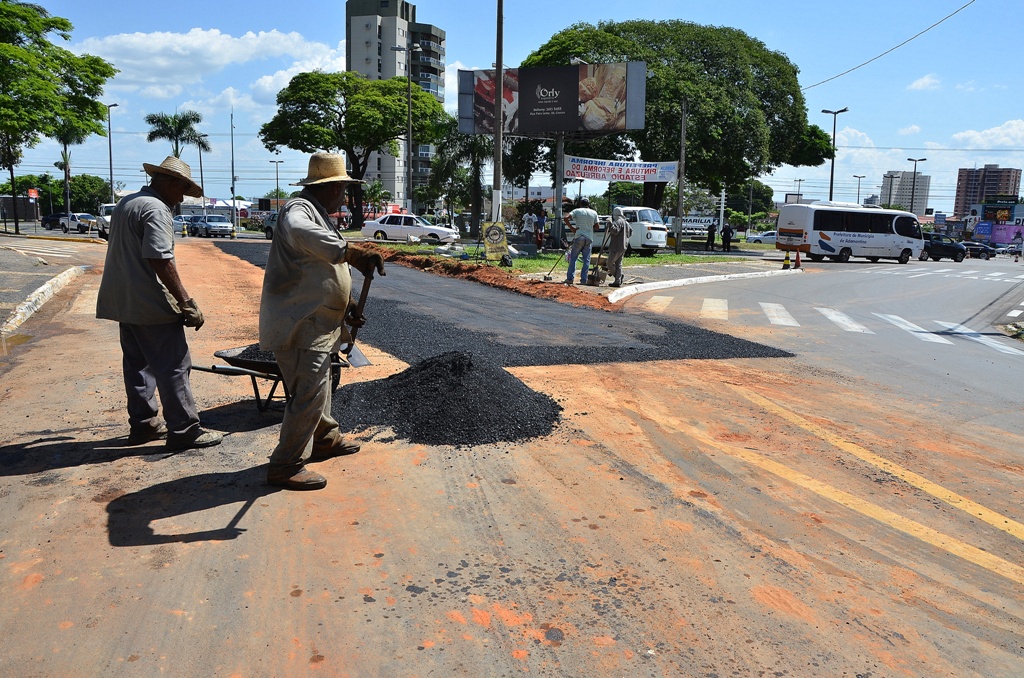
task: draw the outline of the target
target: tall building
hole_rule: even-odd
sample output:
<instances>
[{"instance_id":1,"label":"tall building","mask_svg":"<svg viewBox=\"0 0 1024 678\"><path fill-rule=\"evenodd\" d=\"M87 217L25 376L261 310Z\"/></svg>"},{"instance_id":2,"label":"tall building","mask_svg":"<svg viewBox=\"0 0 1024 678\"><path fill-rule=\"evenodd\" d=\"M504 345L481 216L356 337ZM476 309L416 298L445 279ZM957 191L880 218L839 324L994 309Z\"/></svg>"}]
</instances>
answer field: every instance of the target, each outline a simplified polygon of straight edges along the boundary
<instances>
[{"instance_id":1,"label":"tall building","mask_svg":"<svg viewBox=\"0 0 1024 678\"><path fill-rule=\"evenodd\" d=\"M897 205L917 215L925 215L929 197L931 177L917 171L915 179L915 172L895 171L889 171L884 175L880 196L883 204Z\"/></svg>"},{"instance_id":2,"label":"tall building","mask_svg":"<svg viewBox=\"0 0 1024 678\"><path fill-rule=\"evenodd\" d=\"M1002 196L1018 196L1020 191L1021 169L1007 168L1001 168L996 164L986 164L982 169L963 168L959 169L954 207L954 218L961 218L969 213L971 205L985 203L989 197Z\"/></svg>"},{"instance_id":3,"label":"tall building","mask_svg":"<svg viewBox=\"0 0 1024 678\"><path fill-rule=\"evenodd\" d=\"M445 32L435 26L416 22L416 6L403 0L347 0L346 5L346 68L374 79L411 76L415 84L433 95L443 104L445 80ZM365 177L367 181L380 180L395 202L404 206L412 195L407 184L407 147L405 138L399 140L399 152L397 157L386 154L374 154L370 159ZM412 171L413 187L426 183L429 178L431 160L435 151L433 146L415 143L414 139Z\"/></svg>"}]
</instances>

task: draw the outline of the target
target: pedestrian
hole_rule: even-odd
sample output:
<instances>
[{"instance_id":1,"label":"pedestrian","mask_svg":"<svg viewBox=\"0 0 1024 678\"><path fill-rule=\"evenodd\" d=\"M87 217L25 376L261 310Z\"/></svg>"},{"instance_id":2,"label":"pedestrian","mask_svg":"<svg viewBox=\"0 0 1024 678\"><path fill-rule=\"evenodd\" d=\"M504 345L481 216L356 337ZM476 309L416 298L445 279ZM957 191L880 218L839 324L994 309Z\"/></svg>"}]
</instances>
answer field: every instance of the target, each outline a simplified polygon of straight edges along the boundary
<instances>
[{"instance_id":1,"label":"pedestrian","mask_svg":"<svg viewBox=\"0 0 1024 678\"><path fill-rule=\"evenodd\" d=\"M346 172L344 156L320 152L310 156L307 177L296 183L304 189L282 208L265 269L259 320L260 348L273 353L290 397L286 405L278 443L270 457L267 484L295 490L314 490L327 486L325 477L306 468L305 464L359 451L359 444L343 438L331 413L330 356L350 337L344 323L357 327L364 321L351 315L351 281L349 264L368 277L376 272L384 275L382 255L350 246L327 217L344 202L346 188L355 181Z\"/></svg>"},{"instance_id":2,"label":"pedestrian","mask_svg":"<svg viewBox=\"0 0 1024 678\"><path fill-rule=\"evenodd\" d=\"M202 429L190 383L191 358L184 328L191 327L198 331L204 323L204 316L180 279L174 256L175 232L172 209L183 201L183 196L202 197L202 188L192 180L189 164L169 155L160 165L142 164L151 179L149 185L119 201L111 214L108 244L97 300L96 318L118 321L129 425L128 444L135 445L166 438L165 448L174 451L208 447L221 443L222 434ZM164 422L160 421L156 393L163 408Z\"/></svg>"},{"instance_id":3,"label":"pedestrian","mask_svg":"<svg viewBox=\"0 0 1024 678\"><path fill-rule=\"evenodd\" d=\"M588 270L592 251L594 234L593 230L598 220L598 214L590 207L588 198L580 198L578 207L563 217L564 223L574 234L569 254L567 255L568 267L565 284L571 286L574 282L576 261L582 254L582 266L580 274L580 284L587 284Z\"/></svg>"},{"instance_id":4,"label":"pedestrian","mask_svg":"<svg viewBox=\"0 0 1024 678\"><path fill-rule=\"evenodd\" d=\"M542 206L538 206L536 209L536 242L538 249L542 249L544 241L546 226L546 209Z\"/></svg>"},{"instance_id":5,"label":"pedestrian","mask_svg":"<svg viewBox=\"0 0 1024 678\"><path fill-rule=\"evenodd\" d=\"M713 222L708 224L707 229L707 234L705 246L704 251L714 251L714 244L716 236L716 227Z\"/></svg>"},{"instance_id":6,"label":"pedestrian","mask_svg":"<svg viewBox=\"0 0 1024 678\"><path fill-rule=\"evenodd\" d=\"M733 233L733 227L727 223L722 226L722 234L723 252L731 252L731 241Z\"/></svg>"},{"instance_id":7,"label":"pedestrian","mask_svg":"<svg viewBox=\"0 0 1024 678\"><path fill-rule=\"evenodd\" d=\"M616 206L613 210L613 218L608 230L608 247L606 268L613 277L613 282L608 285L612 287L620 287L623 280L622 262L632 231L620 208Z\"/></svg>"},{"instance_id":8,"label":"pedestrian","mask_svg":"<svg viewBox=\"0 0 1024 678\"><path fill-rule=\"evenodd\" d=\"M536 217L528 207L522 219L521 242L525 244L535 242L535 233Z\"/></svg>"}]
</instances>

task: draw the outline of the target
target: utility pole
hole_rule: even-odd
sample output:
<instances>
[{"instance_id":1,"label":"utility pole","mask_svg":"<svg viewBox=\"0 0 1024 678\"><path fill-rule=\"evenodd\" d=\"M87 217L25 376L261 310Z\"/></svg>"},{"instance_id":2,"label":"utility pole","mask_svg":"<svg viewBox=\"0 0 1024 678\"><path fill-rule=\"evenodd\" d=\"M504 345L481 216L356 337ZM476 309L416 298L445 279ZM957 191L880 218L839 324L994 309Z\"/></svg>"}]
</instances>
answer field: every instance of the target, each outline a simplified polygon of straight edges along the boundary
<instances>
[{"instance_id":1,"label":"utility pole","mask_svg":"<svg viewBox=\"0 0 1024 678\"><path fill-rule=\"evenodd\" d=\"M496 80L494 110L494 163L492 194L492 222L501 222L502 174L502 152L503 112L502 108L504 68L503 63L503 0L497 0L496 50L495 69L495 76Z\"/></svg>"},{"instance_id":2,"label":"utility pole","mask_svg":"<svg viewBox=\"0 0 1024 678\"><path fill-rule=\"evenodd\" d=\"M684 97L681 102L681 141L680 156L677 179L677 218L675 232L675 254L681 254L681 243L682 223L685 211L684 203L686 133L688 106L687 100Z\"/></svg>"}]
</instances>

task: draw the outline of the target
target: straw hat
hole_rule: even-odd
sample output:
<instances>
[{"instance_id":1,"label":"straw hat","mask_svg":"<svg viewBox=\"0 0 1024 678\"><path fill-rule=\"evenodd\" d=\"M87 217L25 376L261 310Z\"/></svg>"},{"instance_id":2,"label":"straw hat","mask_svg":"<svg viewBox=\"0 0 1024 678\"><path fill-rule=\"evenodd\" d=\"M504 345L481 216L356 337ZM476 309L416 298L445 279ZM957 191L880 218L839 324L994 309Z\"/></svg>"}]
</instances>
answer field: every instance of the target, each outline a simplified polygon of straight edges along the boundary
<instances>
[{"instance_id":1,"label":"straw hat","mask_svg":"<svg viewBox=\"0 0 1024 678\"><path fill-rule=\"evenodd\" d=\"M359 182L360 180L353 179L347 173L344 156L338 154L323 152L317 152L310 157L307 173L307 177L292 185L305 186L336 182Z\"/></svg>"},{"instance_id":2,"label":"straw hat","mask_svg":"<svg viewBox=\"0 0 1024 678\"><path fill-rule=\"evenodd\" d=\"M191 169L188 164L173 156L168 156L159 166L146 163L142 163L145 170L151 177L155 174L161 174L170 176L185 181L190 185L184 194L193 197L199 197L203 196L203 191L201 187L192 180Z\"/></svg>"}]
</instances>

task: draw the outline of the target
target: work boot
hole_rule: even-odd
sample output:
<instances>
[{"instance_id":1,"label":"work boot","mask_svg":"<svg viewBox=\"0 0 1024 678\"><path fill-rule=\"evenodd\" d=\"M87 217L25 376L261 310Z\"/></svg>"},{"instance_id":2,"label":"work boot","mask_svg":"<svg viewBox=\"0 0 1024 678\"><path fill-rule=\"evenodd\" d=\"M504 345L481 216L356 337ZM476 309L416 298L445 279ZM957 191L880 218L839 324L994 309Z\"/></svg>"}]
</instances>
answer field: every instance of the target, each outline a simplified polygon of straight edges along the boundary
<instances>
[{"instance_id":1,"label":"work boot","mask_svg":"<svg viewBox=\"0 0 1024 678\"><path fill-rule=\"evenodd\" d=\"M317 462L322 461L336 457L348 455L356 453L360 450L360 443L346 439L336 434L319 441L314 441L311 454L308 461L313 462Z\"/></svg>"},{"instance_id":2,"label":"work boot","mask_svg":"<svg viewBox=\"0 0 1024 678\"><path fill-rule=\"evenodd\" d=\"M168 430L165 424L161 423L155 426L147 425L136 426L131 428L127 438L127 446L133 446L141 445L149 442L166 438Z\"/></svg>"},{"instance_id":3,"label":"work boot","mask_svg":"<svg viewBox=\"0 0 1024 678\"><path fill-rule=\"evenodd\" d=\"M611 284L610 282L609 287L613 287L617 288L621 286L621 280L617 279L615 279Z\"/></svg>"},{"instance_id":4,"label":"work boot","mask_svg":"<svg viewBox=\"0 0 1024 678\"><path fill-rule=\"evenodd\" d=\"M272 486L282 487L291 490L317 490L326 487L327 482L326 478L319 474L302 467L295 471L291 466L283 469L268 469L267 483Z\"/></svg>"},{"instance_id":5,"label":"work boot","mask_svg":"<svg viewBox=\"0 0 1024 678\"><path fill-rule=\"evenodd\" d=\"M182 435L173 435L169 434L165 446L169 451L181 451L190 449L210 447L220 444L224 436L219 433L205 430L200 427L196 427L192 432Z\"/></svg>"}]
</instances>

